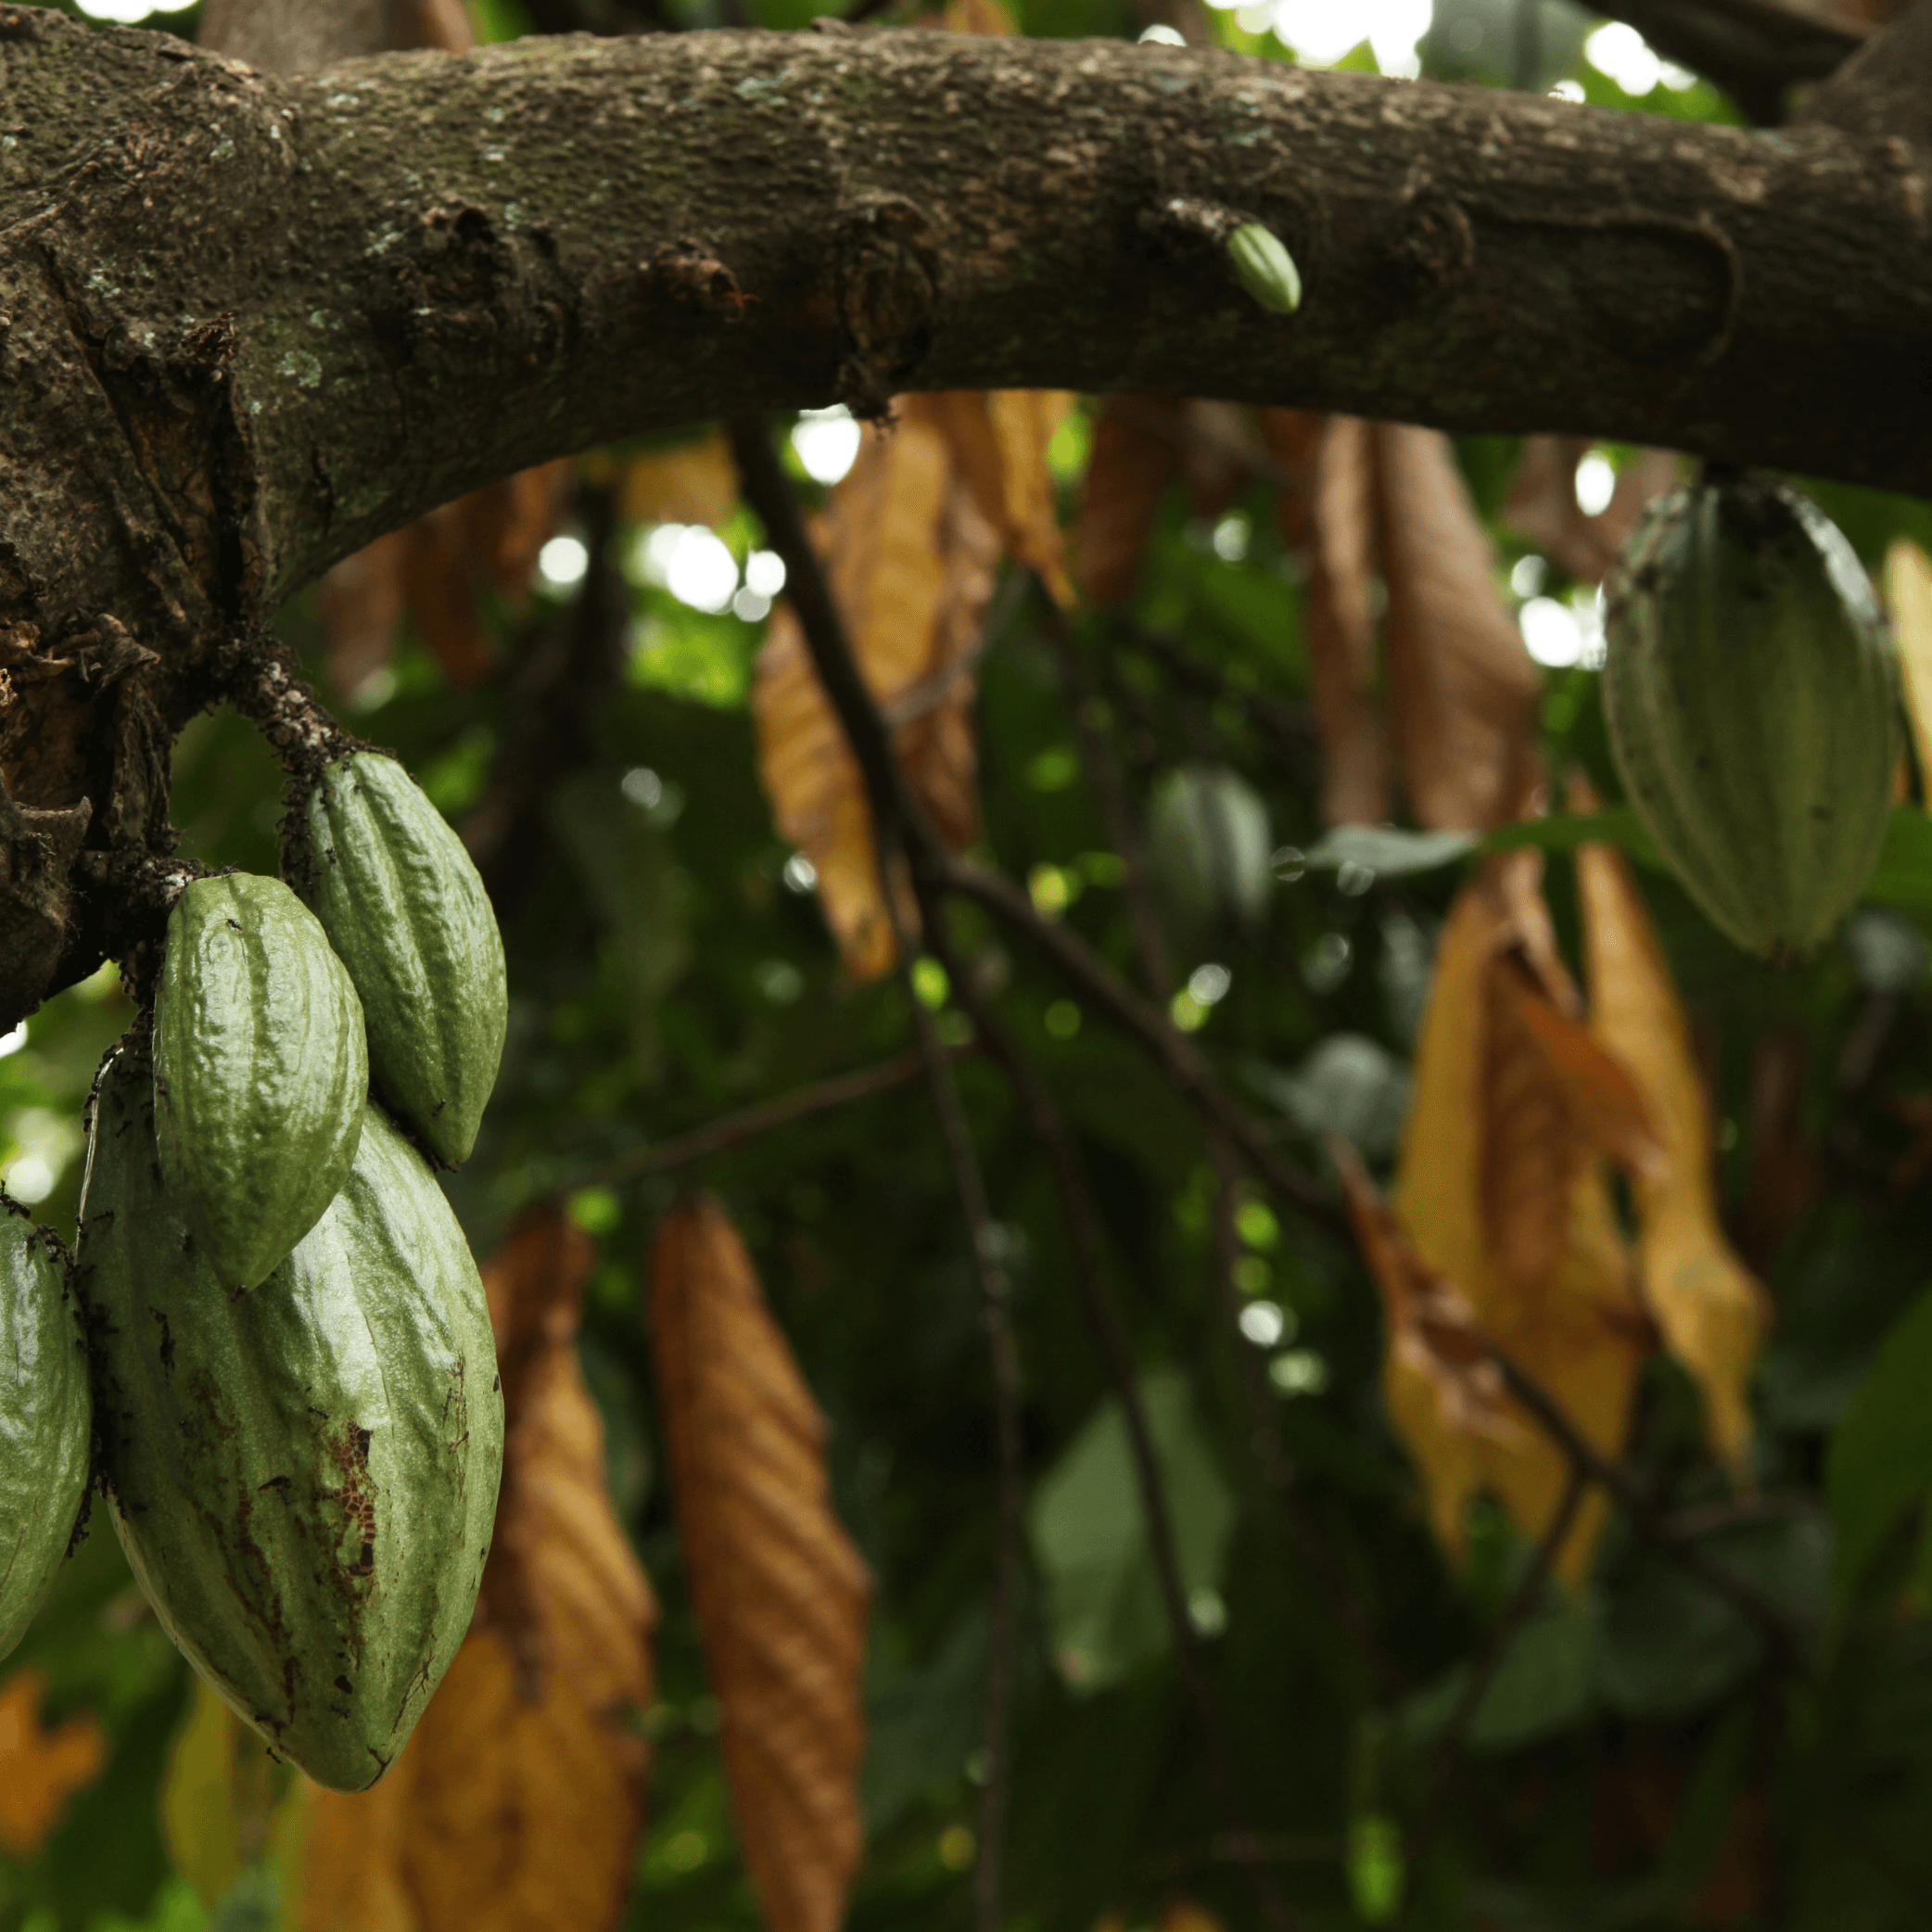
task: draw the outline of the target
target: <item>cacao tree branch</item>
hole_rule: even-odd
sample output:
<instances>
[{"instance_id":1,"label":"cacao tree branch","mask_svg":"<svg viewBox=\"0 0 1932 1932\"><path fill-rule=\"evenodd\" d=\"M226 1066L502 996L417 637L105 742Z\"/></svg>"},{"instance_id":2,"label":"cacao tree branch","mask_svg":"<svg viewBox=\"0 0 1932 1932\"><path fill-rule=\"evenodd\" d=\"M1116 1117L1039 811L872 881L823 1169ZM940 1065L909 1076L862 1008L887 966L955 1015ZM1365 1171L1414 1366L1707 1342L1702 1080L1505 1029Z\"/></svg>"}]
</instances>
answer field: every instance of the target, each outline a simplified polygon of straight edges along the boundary
<instances>
[{"instance_id":1,"label":"cacao tree branch","mask_svg":"<svg viewBox=\"0 0 1932 1932\"><path fill-rule=\"evenodd\" d=\"M212 651L332 561L468 488L600 439L734 410L845 400L876 412L895 389L1050 385L1298 403L1475 429L1568 429L1918 489L1932 482L1932 395L1920 378L1932 288L1916 271L1931 195L1912 93L1932 62L1912 17L1871 42L1826 122L1766 136L1491 93L1304 71L1196 49L867 31L526 40L472 57L392 53L308 75L267 75L174 39L0 5L0 71L14 125L0 196L0 624L15 698L0 710L0 777L23 810L92 813L64 868L18 850L0 871L0 923L43 935L0 961L0 1025L137 941L118 881L165 858L167 741L212 696ZM1164 214L1177 201L1264 219L1296 253L1308 294L1292 319L1261 311L1192 226Z\"/></svg>"}]
</instances>

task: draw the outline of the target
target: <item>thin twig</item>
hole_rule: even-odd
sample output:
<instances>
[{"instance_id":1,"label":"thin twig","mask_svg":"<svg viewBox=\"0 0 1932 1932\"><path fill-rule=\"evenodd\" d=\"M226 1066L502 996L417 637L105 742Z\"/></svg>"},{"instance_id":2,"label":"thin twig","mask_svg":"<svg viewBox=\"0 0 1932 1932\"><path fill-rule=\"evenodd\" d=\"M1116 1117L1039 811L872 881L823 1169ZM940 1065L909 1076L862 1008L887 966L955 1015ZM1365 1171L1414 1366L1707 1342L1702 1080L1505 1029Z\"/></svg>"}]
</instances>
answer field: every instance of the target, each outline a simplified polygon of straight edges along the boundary
<instances>
[{"instance_id":1,"label":"thin twig","mask_svg":"<svg viewBox=\"0 0 1932 1932\"><path fill-rule=\"evenodd\" d=\"M609 1186L679 1169L813 1115L890 1090L920 1077L925 1064L916 1049L876 1064L833 1076L711 1121L677 1138L594 1164L547 1191L565 1192L590 1186Z\"/></svg>"},{"instance_id":2,"label":"thin twig","mask_svg":"<svg viewBox=\"0 0 1932 1932\"><path fill-rule=\"evenodd\" d=\"M943 857L927 873L943 891L982 903L1010 929L1047 956L1066 979L1142 1046L1204 1120L1236 1145L1256 1176L1276 1195L1307 1219L1341 1237L1349 1231L1345 1213L1330 1193L1273 1145L1264 1129L1242 1110L1214 1076L1206 1061L1167 1017L1138 996L1070 927L1040 918L1023 894L1002 875L974 862Z\"/></svg>"},{"instance_id":3,"label":"thin twig","mask_svg":"<svg viewBox=\"0 0 1932 1932\"><path fill-rule=\"evenodd\" d=\"M1226 1137L1211 1131L1207 1139L1221 1185L1216 1208L1214 1262L1227 1335L1249 1416L1251 1443L1265 1482L1279 1500L1303 1557L1321 1582L1340 1623L1357 1646L1385 1696L1398 1690L1401 1677L1377 1637L1365 1607L1296 1487L1295 1472L1286 1453L1260 1358L1239 1329L1242 1299L1232 1277L1238 1249L1232 1218L1245 1170ZM1111 844L1125 866L1123 888L1143 985L1154 1001L1164 1001L1172 984L1171 959L1152 894L1145 854L1117 762L1096 716L1099 701L1086 665L1063 618L1049 600L1040 617L1068 691L1076 743L1090 791Z\"/></svg>"},{"instance_id":4,"label":"thin twig","mask_svg":"<svg viewBox=\"0 0 1932 1932\"><path fill-rule=\"evenodd\" d=\"M1267 740L1284 769L1300 778L1312 778L1318 751L1312 718L1304 709L1281 699L1239 686L1176 642L1123 614L1115 619L1121 636L1134 648L1157 661L1175 681L1213 701L1232 703L1244 711L1259 734Z\"/></svg>"},{"instance_id":5,"label":"thin twig","mask_svg":"<svg viewBox=\"0 0 1932 1932\"><path fill-rule=\"evenodd\" d=\"M1462 1756L1468 1735L1517 1634L1538 1605L1557 1554L1569 1533L1590 1481L1582 1467L1573 1460L1557 1511L1534 1547L1525 1570L1489 1633L1443 1725L1434 1751L1423 1819L1409 1846L1409 1863L1420 1869L1434 1841L1450 1773Z\"/></svg>"},{"instance_id":6,"label":"thin twig","mask_svg":"<svg viewBox=\"0 0 1932 1932\"><path fill-rule=\"evenodd\" d=\"M826 696L844 727L876 819L888 818L898 826L922 900L938 894L972 897L1043 952L1096 1004L1148 1049L1195 1109L1238 1146L1256 1175L1289 1205L1337 1235L1347 1234L1347 1218L1328 1190L1279 1152L1214 1077L1206 1061L1172 1023L1138 996L1072 930L1041 918L1023 893L998 871L950 856L910 794L872 697L844 642L843 627L787 478L772 450L762 421L731 425L731 439L748 500L766 525L768 542L787 563L787 591Z\"/></svg>"},{"instance_id":7,"label":"thin twig","mask_svg":"<svg viewBox=\"0 0 1932 1932\"><path fill-rule=\"evenodd\" d=\"M1492 1338L1485 1335L1481 1340L1512 1396L1590 1480L1601 1483L1622 1509L1638 1533L1731 1607L1760 1632L1773 1663L1782 1671L1796 1659L1799 1633L1778 1606L1725 1566L1710 1558L1661 1512L1629 1472L1602 1455L1583 1434L1555 1396Z\"/></svg>"},{"instance_id":8,"label":"thin twig","mask_svg":"<svg viewBox=\"0 0 1932 1932\"><path fill-rule=\"evenodd\" d=\"M794 490L772 450L769 426L755 417L731 424L730 435L744 489L786 567L787 587L821 686L833 703L860 771L871 808L881 896L894 927L897 962L966 1227L990 1358L996 1455L997 1535L984 1736L986 1760L975 1869L975 1922L979 1932L999 1932L1014 1671L1022 1474L1021 1382L999 1231L993 1219L977 1158L952 1081L948 1059L911 979L914 939L903 916L894 877L895 861L903 855L917 879L917 851L937 847L899 770L884 723L857 666L818 555L806 532Z\"/></svg>"},{"instance_id":9,"label":"thin twig","mask_svg":"<svg viewBox=\"0 0 1932 1932\"><path fill-rule=\"evenodd\" d=\"M1171 956L1153 899L1146 858L1120 770L1099 722L1100 703L1086 665L1059 610L1047 600L1041 614L1042 629L1056 655L1068 695L1076 744L1088 784L1110 842L1124 867L1123 893L1144 989L1156 1001L1165 1001L1173 981Z\"/></svg>"},{"instance_id":10,"label":"thin twig","mask_svg":"<svg viewBox=\"0 0 1932 1932\"><path fill-rule=\"evenodd\" d=\"M1086 1317L1100 1347L1123 1414L1151 1555L1186 1691L1200 1732L1211 1786L1227 1823L1227 1843L1246 1846L1253 1842L1180 1571L1173 1517L1141 1395L1134 1354L1105 1282L1098 1217L1073 1138L1038 1074L1002 1021L977 991L940 926L943 915L936 904L928 914L928 943L941 960L988 1057L1001 1067L1019 1099L1031 1134L1048 1157L1073 1252L1074 1273ZM1278 1932L1290 1932L1299 1923L1263 1861L1243 1859L1261 1914Z\"/></svg>"}]
</instances>

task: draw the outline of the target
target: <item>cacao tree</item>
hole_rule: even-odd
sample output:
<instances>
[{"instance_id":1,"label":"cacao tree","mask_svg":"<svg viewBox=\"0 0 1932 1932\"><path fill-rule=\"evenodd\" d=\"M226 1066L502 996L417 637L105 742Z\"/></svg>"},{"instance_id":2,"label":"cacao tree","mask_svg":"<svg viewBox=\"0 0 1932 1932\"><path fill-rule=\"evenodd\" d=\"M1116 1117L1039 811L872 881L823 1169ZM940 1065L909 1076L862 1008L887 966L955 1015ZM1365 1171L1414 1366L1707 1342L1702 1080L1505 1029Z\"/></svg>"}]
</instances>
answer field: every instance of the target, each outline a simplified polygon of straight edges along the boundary
<instances>
[{"instance_id":1,"label":"cacao tree","mask_svg":"<svg viewBox=\"0 0 1932 1932\"><path fill-rule=\"evenodd\" d=\"M86 0L0 7L0 1932L575 1926L1853 1926L1917 1924L1932 1779L1924 1211L1932 1172L1932 532L1926 277L1932 3L1801 11L1773 0L1443 0L1406 39L1367 10L1058 0L819 9L818 0Z\"/></svg>"}]
</instances>

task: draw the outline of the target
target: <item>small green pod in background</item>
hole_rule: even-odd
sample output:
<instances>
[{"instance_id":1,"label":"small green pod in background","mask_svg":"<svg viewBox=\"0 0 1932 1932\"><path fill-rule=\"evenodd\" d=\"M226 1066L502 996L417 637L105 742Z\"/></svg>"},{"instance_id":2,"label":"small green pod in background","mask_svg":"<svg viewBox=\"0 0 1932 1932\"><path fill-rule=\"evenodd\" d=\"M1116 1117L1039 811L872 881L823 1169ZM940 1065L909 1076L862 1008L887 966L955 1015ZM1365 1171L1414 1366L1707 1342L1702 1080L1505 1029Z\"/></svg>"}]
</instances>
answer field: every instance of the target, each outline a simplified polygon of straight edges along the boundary
<instances>
[{"instance_id":1,"label":"small green pod in background","mask_svg":"<svg viewBox=\"0 0 1932 1932\"><path fill-rule=\"evenodd\" d=\"M87 1358L80 1327L61 1269L38 1229L11 1205L0 1214L0 1659L14 1649L47 1595L72 1537L89 1475L92 1414Z\"/></svg>"},{"instance_id":2,"label":"small green pod in background","mask_svg":"<svg viewBox=\"0 0 1932 1932\"><path fill-rule=\"evenodd\" d=\"M164 1177L216 1277L231 1291L254 1288L314 1226L344 1182L356 1151L369 1081L362 1011L349 975L315 918L280 880L236 872L191 882L171 913L155 1023L154 1066L159 1150Z\"/></svg>"},{"instance_id":3,"label":"small green pod in background","mask_svg":"<svg viewBox=\"0 0 1932 1932\"><path fill-rule=\"evenodd\" d=\"M461 841L400 763L377 754L357 753L325 769L308 800L305 817L309 850L288 869L352 977L366 1016L371 1072L378 1093L437 1161L454 1167L470 1153L500 1063L507 1021L506 974L501 934L484 884Z\"/></svg>"}]
</instances>

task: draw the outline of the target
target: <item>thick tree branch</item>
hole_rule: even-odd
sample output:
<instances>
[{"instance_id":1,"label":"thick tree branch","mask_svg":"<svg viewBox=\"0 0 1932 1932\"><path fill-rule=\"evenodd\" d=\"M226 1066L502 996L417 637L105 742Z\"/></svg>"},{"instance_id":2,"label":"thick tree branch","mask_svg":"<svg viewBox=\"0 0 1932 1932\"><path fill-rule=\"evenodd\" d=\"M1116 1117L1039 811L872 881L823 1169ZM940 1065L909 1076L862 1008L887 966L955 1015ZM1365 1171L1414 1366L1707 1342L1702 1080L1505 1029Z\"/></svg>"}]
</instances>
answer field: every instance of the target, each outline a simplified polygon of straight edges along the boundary
<instances>
[{"instance_id":1,"label":"thick tree branch","mask_svg":"<svg viewBox=\"0 0 1932 1932\"><path fill-rule=\"evenodd\" d=\"M167 740L214 695L219 648L336 558L477 484L611 437L747 409L846 400L874 411L896 389L1051 386L1269 400L1486 430L1549 429L1622 438L1903 489L1932 489L1932 391L1923 381L1932 173L1915 114L1932 57L1914 18L1875 38L1816 125L1761 135L1489 92L1300 70L1195 49L853 30L526 40L473 56L385 55L308 76L270 76L172 39L0 4L0 83L9 105L0 171L0 775L19 809L68 816L0 856L0 927L28 937L0 947L0 1026L144 934L126 880L165 858ZM1294 318L1265 314L1169 206L1201 200L1268 222L1295 252L1308 294Z\"/></svg>"}]
</instances>

